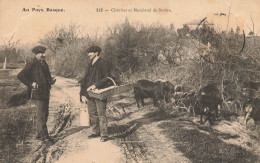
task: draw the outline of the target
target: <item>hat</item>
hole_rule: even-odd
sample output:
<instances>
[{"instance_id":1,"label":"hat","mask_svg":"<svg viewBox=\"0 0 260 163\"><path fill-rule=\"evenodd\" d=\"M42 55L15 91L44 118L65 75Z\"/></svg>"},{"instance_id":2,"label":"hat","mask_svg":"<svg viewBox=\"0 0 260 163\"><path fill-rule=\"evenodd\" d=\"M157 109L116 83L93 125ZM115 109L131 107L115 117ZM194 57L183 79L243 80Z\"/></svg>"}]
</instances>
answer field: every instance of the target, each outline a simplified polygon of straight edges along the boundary
<instances>
[{"instance_id":1,"label":"hat","mask_svg":"<svg viewBox=\"0 0 260 163\"><path fill-rule=\"evenodd\" d=\"M41 53L45 53L45 52L47 49L45 47L41 46L37 46L33 48L32 51L32 52L36 54Z\"/></svg>"},{"instance_id":2,"label":"hat","mask_svg":"<svg viewBox=\"0 0 260 163\"><path fill-rule=\"evenodd\" d=\"M100 53L101 52L101 48L97 46L92 46L85 51L87 52L96 52Z\"/></svg>"}]
</instances>

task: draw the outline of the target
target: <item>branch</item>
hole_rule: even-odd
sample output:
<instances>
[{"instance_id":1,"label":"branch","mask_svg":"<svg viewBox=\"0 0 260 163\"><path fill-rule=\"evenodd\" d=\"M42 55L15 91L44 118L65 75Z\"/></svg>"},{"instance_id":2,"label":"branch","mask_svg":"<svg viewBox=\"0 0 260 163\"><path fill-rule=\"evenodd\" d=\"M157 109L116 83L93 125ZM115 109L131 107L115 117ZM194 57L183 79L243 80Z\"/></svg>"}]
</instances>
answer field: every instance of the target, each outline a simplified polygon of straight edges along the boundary
<instances>
[{"instance_id":1,"label":"branch","mask_svg":"<svg viewBox=\"0 0 260 163\"><path fill-rule=\"evenodd\" d=\"M242 48L240 52L241 54L243 50L245 45L245 34L243 29L243 37L244 39Z\"/></svg>"},{"instance_id":2,"label":"branch","mask_svg":"<svg viewBox=\"0 0 260 163\"><path fill-rule=\"evenodd\" d=\"M210 60L206 58L202 55L199 53L198 53L200 57L204 59L205 61L209 63L213 64L215 63Z\"/></svg>"},{"instance_id":3,"label":"branch","mask_svg":"<svg viewBox=\"0 0 260 163\"><path fill-rule=\"evenodd\" d=\"M8 42L8 45L12 44L10 43L13 38L14 33Z\"/></svg>"},{"instance_id":4,"label":"branch","mask_svg":"<svg viewBox=\"0 0 260 163\"><path fill-rule=\"evenodd\" d=\"M251 16L251 20L253 25L253 33L255 33L254 30L254 22Z\"/></svg>"},{"instance_id":5,"label":"branch","mask_svg":"<svg viewBox=\"0 0 260 163\"><path fill-rule=\"evenodd\" d=\"M11 42L14 37L14 32L11 37L8 41L8 44L5 43L5 41L3 41L4 47L4 53L6 57L8 54L10 54L10 53L14 46L16 44L20 41L18 40L15 42Z\"/></svg>"},{"instance_id":6,"label":"branch","mask_svg":"<svg viewBox=\"0 0 260 163\"><path fill-rule=\"evenodd\" d=\"M229 9L228 20L226 30L226 34L227 32L227 31L229 23L230 12L232 4L231 4Z\"/></svg>"},{"instance_id":7,"label":"branch","mask_svg":"<svg viewBox=\"0 0 260 163\"><path fill-rule=\"evenodd\" d=\"M253 23L253 28L254 40L254 45L256 41L256 35L254 29L254 22L251 16L252 25Z\"/></svg>"},{"instance_id":8,"label":"branch","mask_svg":"<svg viewBox=\"0 0 260 163\"><path fill-rule=\"evenodd\" d=\"M198 29L201 24L208 18L206 16L205 18L201 20L199 24L198 24L196 29Z\"/></svg>"},{"instance_id":9,"label":"branch","mask_svg":"<svg viewBox=\"0 0 260 163\"><path fill-rule=\"evenodd\" d=\"M247 25L247 27L248 27L250 31L252 31L250 27Z\"/></svg>"}]
</instances>

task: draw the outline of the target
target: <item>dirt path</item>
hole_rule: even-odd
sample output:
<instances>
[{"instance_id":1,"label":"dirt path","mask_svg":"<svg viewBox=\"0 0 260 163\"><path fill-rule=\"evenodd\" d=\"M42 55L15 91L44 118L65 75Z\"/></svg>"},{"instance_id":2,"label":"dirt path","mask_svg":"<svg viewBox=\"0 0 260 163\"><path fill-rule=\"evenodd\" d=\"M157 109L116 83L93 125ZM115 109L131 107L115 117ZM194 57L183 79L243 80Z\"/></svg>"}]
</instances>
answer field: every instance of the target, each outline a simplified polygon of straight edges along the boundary
<instances>
[{"instance_id":1,"label":"dirt path","mask_svg":"<svg viewBox=\"0 0 260 163\"><path fill-rule=\"evenodd\" d=\"M259 162L260 160L259 131L255 130L253 131L246 129L244 125L236 121L229 121L223 120L216 125L212 126L208 124L202 125L199 122L199 117L192 117L187 114L183 114L176 112L171 115L167 113L165 113L161 110L153 108L147 106L145 109L137 112L130 116L137 118L131 118L126 123L126 119L120 120L130 126L135 126L131 132L124 139L127 143L128 147L133 149L132 155L136 157L137 162L158 162L156 161L165 162ZM139 114L139 116L133 115L135 114ZM139 155L137 151L141 151Z\"/></svg>"},{"instance_id":2,"label":"dirt path","mask_svg":"<svg viewBox=\"0 0 260 163\"><path fill-rule=\"evenodd\" d=\"M150 103L141 109L137 108L130 92L129 93L113 99L109 101L108 106L107 113L109 121L109 134L110 140L106 142L100 142L99 138L89 139L87 137L90 133L88 126L87 112L85 112L85 126L82 126L83 121L79 114L85 106L79 102L79 88L77 81L58 77L57 82L54 86L51 91L50 114L48 122L49 131L55 140L55 144L51 146L43 144L33 139L30 142L34 152L26 158L24 162L55 162L64 163L77 162L82 163L93 162L97 163L101 162L187 162L259 162L260 155L259 140L259 135L246 129L243 125L236 121L222 121L218 124L213 126L198 124L199 118L184 114L173 109L169 112L153 107Z\"/></svg>"},{"instance_id":3,"label":"dirt path","mask_svg":"<svg viewBox=\"0 0 260 163\"><path fill-rule=\"evenodd\" d=\"M79 113L81 109L85 107L84 105L79 102L79 86L77 85L77 81L74 80L57 77L57 81L51 90L50 113L47 125L51 136L55 139L55 144L51 146L46 145L42 144L38 141L32 139L30 143L34 149L34 153L26 158L25 157L25 162L62 162L60 163L69 162L67 163L76 162L80 162L84 163L91 162L125 162L125 157L120 148L111 141L104 142L100 142L100 138L89 139L86 137L90 134L90 130L88 127L80 125L80 118ZM87 118L84 122L89 122ZM86 112L86 117L88 117Z\"/></svg>"}]
</instances>

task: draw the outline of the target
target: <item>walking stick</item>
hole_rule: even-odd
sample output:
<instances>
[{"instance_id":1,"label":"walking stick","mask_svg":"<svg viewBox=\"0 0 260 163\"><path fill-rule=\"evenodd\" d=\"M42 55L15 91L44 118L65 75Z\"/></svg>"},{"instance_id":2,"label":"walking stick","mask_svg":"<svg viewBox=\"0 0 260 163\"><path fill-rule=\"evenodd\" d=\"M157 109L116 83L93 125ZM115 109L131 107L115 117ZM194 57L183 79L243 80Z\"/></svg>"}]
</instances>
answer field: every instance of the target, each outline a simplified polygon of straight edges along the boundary
<instances>
[{"instance_id":1,"label":"walking stick","mask_svg":"<svg viewBox=\"0 0 260 163\"><path fill-rule=\"evenodd\" d=\"M30 108L32 105L32 101L33 93L35 89L34 87L31 91L30 104ZM34 122L34 113L32 118L33 124Z\"/></svg>"},{"instance_id":2,"label":"walking stick","mask_svg":"<svg viewBox=\"0 0 260 163\"><path fill-rule=\"evenodd\" d=\"M32 101L33 93L35 89L34 88L32 89L31 90L30 103L30 108L32 105Z\"/></svg>"}]
</instances>

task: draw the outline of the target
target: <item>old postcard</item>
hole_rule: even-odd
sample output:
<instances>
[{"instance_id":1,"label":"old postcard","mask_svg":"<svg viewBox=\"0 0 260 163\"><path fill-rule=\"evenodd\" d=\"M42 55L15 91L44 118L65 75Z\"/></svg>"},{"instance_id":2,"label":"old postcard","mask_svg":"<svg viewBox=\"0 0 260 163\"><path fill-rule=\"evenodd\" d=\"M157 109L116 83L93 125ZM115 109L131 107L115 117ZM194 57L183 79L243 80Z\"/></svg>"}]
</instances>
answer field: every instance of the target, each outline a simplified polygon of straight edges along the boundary
<instances>
[{"instance_id":1,"label":"old postcard","mask_svg":"<svg viewBox=\"0 0 260 163\"><path fill-rule=\"evenodd\" d=\"M140 1L136 0L44 0L0 0L0 162L50 162L69 163L73 162L86 163L153 162L260 162L260 90L260 0L254 0L144 0Z\"/></svg>"}]
</instances>

